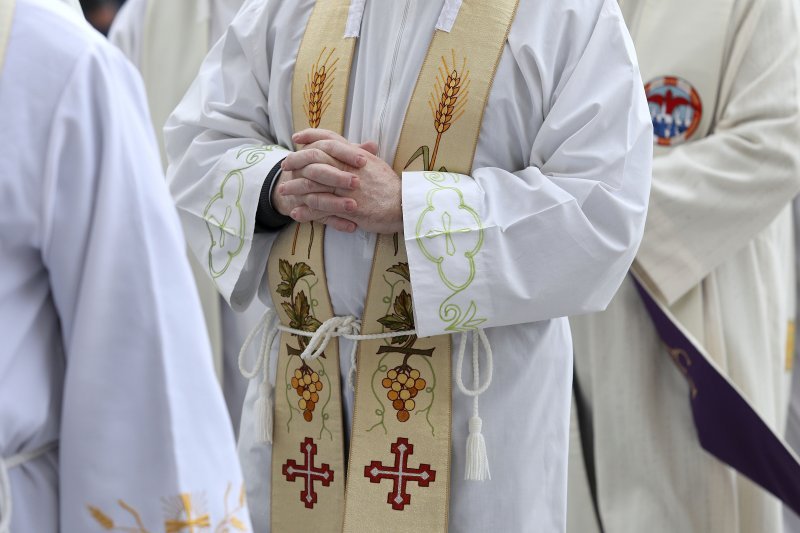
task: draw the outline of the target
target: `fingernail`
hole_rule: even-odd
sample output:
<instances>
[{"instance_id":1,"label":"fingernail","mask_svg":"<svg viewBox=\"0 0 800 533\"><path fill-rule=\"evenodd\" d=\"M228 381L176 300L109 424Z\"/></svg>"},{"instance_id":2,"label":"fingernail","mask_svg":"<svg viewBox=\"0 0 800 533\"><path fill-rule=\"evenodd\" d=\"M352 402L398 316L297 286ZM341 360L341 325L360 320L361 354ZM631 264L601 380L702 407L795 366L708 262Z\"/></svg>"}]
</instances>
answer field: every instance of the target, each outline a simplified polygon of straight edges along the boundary
<instances>
[{"instance_id":1,"label":"fingernail","mask_svg":"<svg viewBox=\"0 0 800 533\"><path fill-rule=\"evenodd\" d=\"M362 166L366 164L366 158L363 156L357 156L356 161L357 166L361 167Z\"/></svg>"},{"instance_id":2,"label":"fingernail","mask_svg":"<svg viewBox=\"0 0 800 533\"><path fill-rule=\"evenodd\" d=\"M351 176L350 187L352 189L354 189L358 187L360 183L359 182L359 178L356 176Z\"/></svg>"},{"instance_id":3,"label":"fingernail","mask_svg":"<svg viewBox=\"0 0 800 533\"><path fill-rule=\"evenodd\" d=\"M295 141L300 137L298 133L296 133L292 135L292 140Z\"/></svg>"},{"instance_id":4,"label":"fingernail","mask_svg":"<svg viewBox=\"0 0 800 533\"><path fill-rule=\"evenodd\" d=\"M346 203L345 207L346 211L351 212L355 210L356 206L355 202L346 202Z\"/></svg>"},{"instance_id":5,"label":"fingernail","mask_svg":"<svg viewBox=\"0 0 800 533\"><path fill-rule=\"evenodd\" d=\"M296 219L298 215L298 211L300 211L296 208L290 212L290 216L292 219Z\"/></svg>"},{"instance_id":6,"label":"fingernail","mask_svg":"<svg viewBox=\"0 0 800 533\"><path fill-rule=\"evenodd\" d=\"M278 186L277 190L278 194L282 195L284 194L284 190L285 186L286 185L282 184Z\"/></svg>"}]
</instances>

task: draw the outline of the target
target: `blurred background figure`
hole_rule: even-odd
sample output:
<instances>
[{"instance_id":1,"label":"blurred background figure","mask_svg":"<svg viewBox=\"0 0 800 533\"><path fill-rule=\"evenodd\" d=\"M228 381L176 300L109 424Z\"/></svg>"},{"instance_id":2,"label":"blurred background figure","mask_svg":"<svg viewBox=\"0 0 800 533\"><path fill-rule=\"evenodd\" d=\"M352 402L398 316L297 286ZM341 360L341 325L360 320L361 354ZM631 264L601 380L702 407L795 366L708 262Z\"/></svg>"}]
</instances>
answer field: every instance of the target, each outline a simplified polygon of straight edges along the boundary
<instances>
[{"instance_id":1,"label":"blurred background figure","mask_svg":"<svg viewBox=\"0 0 800 533\"><path fill-rule=\"evenodd\" d=\"M800 454L800 345L793 338L793 357L787 360L787 369L792 370L792 379L786 430L786 437L787 441L798 455ZM796 254L794 263L798 301L800 301L800 196L794 202L793 206ZM800 517L786 507L784 511L785 525L785 533L800 533ZM800 323L797 319L794 324Z\"/></svg>"},{"instance_id":2,"label":"blurred background figure","mask_svg":"<svg viewBox=\"0 0 800 533\"><path fill-rule=\"evenodd\" d=\"M619 1L634 40L646 88L656 141L649 211L644 236L633 268L743 394L774 433L783 434L786 417L788 374L786 365L795 314L791 201L800 188L800 118L797 80L798 34L794 0L672 0L668 2ZM575 393L581 438L572 440L568 530L575 533L602 531L606 533L780 533L783 529L781 502L701 448L690 407L691 387L674 364L691 366L678 350L667 351L632 281L626 281L605 312L571 319L575 344ZM699 397L717 392L704 388Z\"/></svg>"},{"instance_id":3,"label":"blurred background figure","mask_svg":"<svg viewBox=\"0 0 800 533\"><path fill-rule=\"evenodd\" d=\"M107 35L114 19L120 7L124 0L81 0L80 3L86 18L92 26L105 35Z\"/></svg>"},{"instance_id":4,"label":"blurred background figure","mask_svg":"<svg viewBox=\"0 0 800 533\"><path fill-rule=\"evenodd\" d=\"M161 162L165 164L162 130L166 120L188 89L209 49L223 34L245 0L128 0L120 11L110 31L109 38L141 71L145 84L152 119L162 156ZM245 313L235 313L219 294L210 278L197 263L193 255L189 254L202 304L217 371L221 378L224 393L234 428L237 433L247 383L239 372L237 358L248 332L255 326L265 309L257 298Z\"/></svg>"}]
</instances>

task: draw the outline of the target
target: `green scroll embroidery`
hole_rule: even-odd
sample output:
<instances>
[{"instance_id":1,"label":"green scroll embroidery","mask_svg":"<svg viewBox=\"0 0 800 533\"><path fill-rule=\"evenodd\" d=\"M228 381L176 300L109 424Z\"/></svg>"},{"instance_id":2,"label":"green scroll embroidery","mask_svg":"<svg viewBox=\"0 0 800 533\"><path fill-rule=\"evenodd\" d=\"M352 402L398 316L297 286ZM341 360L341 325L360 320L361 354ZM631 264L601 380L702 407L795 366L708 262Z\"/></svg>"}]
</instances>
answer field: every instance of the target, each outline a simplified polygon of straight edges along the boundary
<instances>
[{"instance_id":1,"label":"green scroll embroidery","mask_svg":"<svg viewBox=\"0 0 800 533\"><path fill-rule=\"evenodd\" d=\"M208 266L210 275L214 279L221 277L244 248L245 239L246 219L241 202L244 189L244 172L263 161L267 153L279 148L274 145L269 146L251 147L241 149L236 156L236 160L243 160L245 165L227 173L218 190L210 199L203 212L203 216L210 238L210 245L208 253Z\"/></svg>"},{"instance_id":2,"label":"green scroll embroidery","mask_svg":"<svg viewBox=\"0 0 800 533\"><path fill-rule=\"evenodd\" d=\"M448 325L444 330L452 332L461 332L477 328L487 320L478 316L478 309L474 300L470 300L466 311L460 304L453 302L457 296L467 290L474 280L476 272L475 257L482 248L484 237L483 224L477 211L466 203L464 196L458 186L460 179L458 174L442 172L423 172L423 175L433 186L426 196L427 207L421 212L416 225L416 241L423 255L429 260L437 265L437 270L442 283L452 292L441 304L439 310L439 318ZM473 236L474 240L471 247L460 253L454 235L461 234Z\"/></svg>"}]
</instances>

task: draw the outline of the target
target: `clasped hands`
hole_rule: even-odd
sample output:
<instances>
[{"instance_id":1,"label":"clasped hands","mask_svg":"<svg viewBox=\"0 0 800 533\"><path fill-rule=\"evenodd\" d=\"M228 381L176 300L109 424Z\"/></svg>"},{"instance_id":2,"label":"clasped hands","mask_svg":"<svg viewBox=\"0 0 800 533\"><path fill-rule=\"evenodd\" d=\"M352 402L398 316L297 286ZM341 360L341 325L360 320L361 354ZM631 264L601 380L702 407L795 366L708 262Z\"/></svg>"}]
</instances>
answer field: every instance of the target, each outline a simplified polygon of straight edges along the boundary
<instances>
[{"instance_id":1,"label":"clasped hands","mask_svg":"<svg viewBox=\"0 0 800 533\"><path fill-rule=\"evenodd\" d=\"M377 146L373 141L361 145L351 143L341 136L328 130L308 129L297 133L291 139L303 148L288 155L282 164L282 173L273 191L272 204L278 212L299 222L317 221L343 232L353 232L358 228L367 232L385 234L402 232L401 179L386 162L377 157Z\"/></svg>"}]
</instances>

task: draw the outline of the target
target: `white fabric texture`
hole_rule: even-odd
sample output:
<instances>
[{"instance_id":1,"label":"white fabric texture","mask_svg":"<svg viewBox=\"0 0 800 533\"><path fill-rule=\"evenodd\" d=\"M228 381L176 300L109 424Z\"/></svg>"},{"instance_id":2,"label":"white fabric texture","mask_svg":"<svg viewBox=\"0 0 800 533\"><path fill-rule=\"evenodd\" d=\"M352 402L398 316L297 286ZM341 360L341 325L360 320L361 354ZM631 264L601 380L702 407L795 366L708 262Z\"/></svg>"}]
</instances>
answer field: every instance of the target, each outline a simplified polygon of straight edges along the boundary
<instances>
[{"instance_id":1,"label":"white fabric texture","mask_svg":"<svg viewBox=\"0 0 800 533\"><path fill-rule=\"evenodd\" d=\"M436 29L446 32L450 32L454 24L461 6L463 0L445 0L444 5L436 24Z\"/></svg>"},{"instance_id":2,"label":"white fabric texture","mask_svg":"<svg viewBox=\"0 0 800 533\"><path fill-rule=\"evenodd\" d=\"M206 322L213 345L218 342L217 347L223 392L235 433L237 434L247 384L238 371L236 358L247 334L255 325L265 309L260 302L254 302L248 309L241 312L234 312L217 293L210 281L200 288L201 301L205 298ZM146 14L148 0L128 0L117 15L109 33L109 40L119 48L140 69L142 62L142 39L145 34ZM208 46L217 42L242 5L243 0L196 0L199 2L196 16L204 18L208 25ZM207 278L207 274L197 265L193 264L194 276ZM174 44L177 48L186 45L176 40ZM178 91L182 94L189 87L181 87ZM164 124L153 124L158 131ZM171 68L166 64L165 71Z\"/></svg>"},{"instance_id":3,"label":"white fabric texture","mask_svg":"<svg viewBox=\"0 0 800 533\"><path fill-rule=\"evenodd\" d=\"M120 526L132 525L133 517L118 505L119 499L136 509L148 530L159 530L170 517L163 502L189 493L216 526L223 519L226 489L236 496L243 481L221 395L217 391L207 343L199 334L202 318L183 249L183 237L160 168L141 83L128 61L66 5L50 0L18 0L0 91L0 336L0 457L9 458L58 440L59 448L8 471L13 501L11 531L44 533L97 531L102 528L87 506L102 510ZM238 517L247 522L246 511Z\"/></svg>"},{"instance_id":4,"label":"white fabric texture","mask_svg":"<svg viewBox=\"0 0 800 533\"><path fill-rule=\"evenodd\" d=\"M792 244L788 204L800 188L800 114L798 110L797 29L791 0L755 1L732 0L723 24L716 9L725 4L665 3L625 0L621 5L632 31L647 82L662 76L680 76L700 89L707 129L681 145L658 148L654 162L650 209L637 264L661 293L671 310L750 400L759 413L780 435L785 415L785 357L788 320L794 307L787 256ZM603 531L607 533L651 532L727 533L780 532L781 510L777 500L701 449L691 415L688 385L667 354L631 280L627 280L604 313L571 319L575 347L576 397L581 416L585 457ZM570 521L579 524L596 509L570 506ZM662 36L652 28L675 28L673 45L665 49ZM704 56L717 38L722 42L721 55Z\"/></svg>"},{"instance_id":5,"label":"white fabric texture","mask_svg":"<svg viewBox=\"0 0 800 533\"><path fill-rule=\"evenodd\" d=\"M360 32L364 9L366 4L366 0L351 0L346 24L344 38L357 38L360 34Z\"/></svg>"},{"instance_id":6,"label":"white fabric texture","mask_svg":"<svg viewBox=\"0 0 800 533\"><path fill-rule=\"evenodd\" d=\"M450 532L484 531L551 532L565 529L566 466L571 374L571 340L565 315L604 308L627 271L641 235L649 187L651 128L633 50L615 1L573 0L549 3L523 0L500 62L482 126L472 176L460 176L461 189L483 219L486 237L471 295L488 320L486 334L494 352L493 384L481 396L480 405L492 479L480 483L463 481L468 423L473 413L472 400L454 389L450 505ZM196 81L166 126L165 135L170 164L168 178L193 251L208 264L226 257L211 242L203 211L217 191L225 195L224 179L232 169L242 168L241 150L279 144L243 172L242 206L245 228L241 249L216 282L235 309L248 305L257 293L269 305L269 296L262 283L273 234L254 234L253 223L259 189L267 170L292 147L291 85L295 59L313 0L248 2L207 58ZM407 107L444 0L375 0L366 4L354 61L344 135L353 142L377 140L381 158L392 162ZM330 230L325 235L325 264L334 313L361 317L376 236L360 231L350 235ZM256 532L269 531L271 448L260 443L252 417L260 391L257 384L251 384L246 398L239 447L248 477L248 492ZM413 241L408 246L418 328L424 336L442 332L437 310L445 294L434 264L420 258ZM404 220L417 219L427 190L411 172L403 175ZM345 433L349 436L353 405L352 391L343 386ZM340 337L340 354L350 354L353 343ZM340 370L345 381L351 362L343 355ZM471 377L470 362L463 371Z\"/></svg>"}]
</instances>

